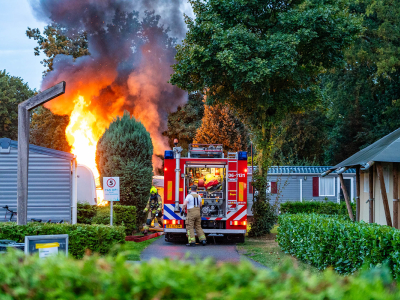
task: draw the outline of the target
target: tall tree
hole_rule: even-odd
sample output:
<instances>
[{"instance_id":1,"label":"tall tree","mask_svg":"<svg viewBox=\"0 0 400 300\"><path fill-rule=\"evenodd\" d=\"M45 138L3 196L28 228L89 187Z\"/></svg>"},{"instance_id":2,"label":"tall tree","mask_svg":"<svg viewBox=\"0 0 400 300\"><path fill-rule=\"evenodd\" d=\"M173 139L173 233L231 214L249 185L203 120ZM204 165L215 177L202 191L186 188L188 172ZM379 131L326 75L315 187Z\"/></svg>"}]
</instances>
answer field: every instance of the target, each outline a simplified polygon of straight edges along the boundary
<instances>
[{"instance_id":1,"label":"tall tree","mask_svg":"<svg viewBox=\"0 0 400 300\"><path fill-rule=\"evenodd\" d=\"M357 41L345 52L347 64L345 68L335 69L322 76L322 84L324 95L325 105L328 109L327 115L331 128L327 131L330 143L326 150L327 164L335 164L345 159L361 149L394 130L400 127L400 120L398 116L400 112L400 54L400 8L396 1L366 0L353 2L350 8L352 12L363 18L363 24L366 29Z\"/></svg>"},{"instance_id":2,"label":"tall tree","mask_svg":"<svg viewBox=\"0 0 400 300\"><path fill-rule=\"evenodd\" d=\"M240 1L220 0L212 0L205 2L201 0L190 0L196 19L185 18L189 29L182 45L178 45L177 63L174 67L175 72L172 76L171 82L188 91L202 91L207 97L208 104L227 103L241 115L254 135L260 164L256 176L256 185L259 192L257 199L266 200L265 186L269 162L269 152L272 125L281 121L288 113L314 107L320 98L319 75L325 70L343 64L343 49L349 46L362 29L360 20L348 12L347 1L325 0L268 1L260 0L244 0ZM252 233L256 235L265 233L272 227L271 220L261 218L252 225ZM255 201L254 209L266 210L268 205L265 201Z\"/></svg>"},{"instance_id":3,"label":"tall tree","mask_svg":"<svg viewBox=\"0 0 400 300\"><path fill-rule=\"evenodd\" d=\"M135 205L139 214L143 211L147 202L152 182L153 170L152 161L153 147L149 132L145 128L142 123L137 121L126 112L122 117L117 117L110 125L99 140L97 145L96 158L96 162L100 175L100 183L102 184L102 177L120 177L120 190L121 204L126 205ZM138 227L143 219L138 218Z\"/></svg>"},{"instance_id":4,"label":"tall tree","mask_svg":"<svg viewBox=\"0 0 400 300\"><path fill-rule=\"evenodd\" d=\"M30 128L30 141L32 144L53 149L67 152L71 152L71 146L68 144L65 132L69 122L69 115L57 115L53 114L50 110L42 106L34 110L32 114Z\"/></svg>"},{"instance_id":5,"label":"tall tree","mask_svg":"<svg viewBox=\"0 0 400 300\"><path fill-rule=\"evenodd\" d=\"M53 70L53 59L59 54L71 55L75 58L90 54L88 50L87 32L81 32L71 35L67 35L67 29L60 26L60 25L53 23L53 24L46 26L42 34L38 28L34 28L32 29L28 27L26 34L29 38L37 41L38 45L34 49L34 55L39 57L41 50L47 57L40 62L47 68L43 73L44 75Z\"/></svg>"},{"instance_id":6,"label":"tall tree","mask_svg":"<svg viewBox=\"0 0 400 300\"><path fill-rule=\"evenodd\" d=\"M34 95L35 91L30 89L27 83L24 83L22 79L18 77L11 76L4 70L0 72L0 137L4 137L12 139L17 141L18 135L18 104L26 100Z\"/></svg>"},{"instance_id":7,"label":"tall tree","mask_svg":"<svg viewBox=\"0 0 400 300\"><path fill-rule=\"evenodd\" d=\"M283 121L274 126L272 130L272 163L275 165L325 165L325 151L328 144L328 132L330 125L326 116L326 110L320 104L316 109L287 115Z\"/></svg>"},{"instance_id":8,"label":"tall tree","mask_svg":"<svg viewBox=\"0 0 400 300\"><path fill-rule=\"evenodd\" d=\"M244 125L234 114L227 105L218 104L213 106L206 105L204 115L201 126L198 129L194 141L195 143L208 144L222 144L226 155L229 152L246 151L249 144L249 133Z\"/></svg>"},{"instance_id":9,"label":"tall tree","mask_svg":"<svg viewBox=\"0 0 400 300\"><path fill-rule=\"evenodd\" d=\"M162 134L168 137L170 146L173 147L173 140L177 138L181 147L183 148L183 155L187 154L188 145L192 143L196 134L197 130L201 125L204 114L204 104L202 95L199 93L192 93L194 94L189 94L188 101L184 106L178 107L176 112L170 113L168 116L168 129Z\"/></svg>"}]
</instances>

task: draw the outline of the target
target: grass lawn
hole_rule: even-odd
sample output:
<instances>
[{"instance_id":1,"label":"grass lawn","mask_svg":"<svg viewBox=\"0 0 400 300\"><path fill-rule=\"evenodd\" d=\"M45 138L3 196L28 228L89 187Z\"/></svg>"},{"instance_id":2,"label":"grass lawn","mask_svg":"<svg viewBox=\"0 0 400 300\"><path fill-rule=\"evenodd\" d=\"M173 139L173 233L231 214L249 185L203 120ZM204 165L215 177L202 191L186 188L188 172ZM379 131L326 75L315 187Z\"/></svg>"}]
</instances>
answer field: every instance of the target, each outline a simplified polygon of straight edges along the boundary
<instances>
[{"instance_id":1,"label":"grass lawn","mask_svg":"<svg viewBox=\"0 0 400 300\"><path fill-rule=\"evenodd\" d=\"M137 243L133 241L129 241L125 242L125 244L121 246L121 248L120 252L123 252L123 255L126 256L126 259L132 261L140 261L140 255L142 251L155 241L160 238L164 238L164 236L160 236L155 238L141 242Z\"/></svg>"},{"instance_id":2,"label":"grass lawn","mask_svg":"<svg viewBox=\"0 0 400 300\"><path fill-rule=\"evenodd\" d=\"M302 270L307 270L312 273L320 274L319 270L314 267L310 265L297 260L293 257L282 252L278 244L275 240L273 235L269 235L268 237L258 238L246 238L246 242L242 244L238 244L237 247L239 253L245 255L250 258L269 268L273 269L283 264L286 259L291 259L295 265L296 265Z\"/></svg>"}]
</instances>

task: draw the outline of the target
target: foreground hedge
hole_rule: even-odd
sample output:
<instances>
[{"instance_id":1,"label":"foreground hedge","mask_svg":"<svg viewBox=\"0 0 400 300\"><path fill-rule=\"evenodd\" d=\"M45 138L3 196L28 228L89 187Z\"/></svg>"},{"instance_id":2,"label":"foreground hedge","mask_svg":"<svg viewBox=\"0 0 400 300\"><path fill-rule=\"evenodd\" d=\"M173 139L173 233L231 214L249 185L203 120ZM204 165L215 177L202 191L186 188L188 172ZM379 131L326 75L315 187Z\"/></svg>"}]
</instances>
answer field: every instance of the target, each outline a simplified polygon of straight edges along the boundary
<instances>
[{"instance_id":1,"label":"foreground hedge","mask_svg":"<svg viewBox=\"0 0 400 300\"><path fill-rule=\"evenodd\" d=\"M352 273L357 270L365 263L375 265L386 263L395 277L400 279L400 231L391 227L374 224L369 224L362 222L352 222L341 217L334 217L312 214L298 214L296 215L281 215L279 218L279 225L277 239L282 250L302 260L315 266L319 269L323 269L331 267L338 272L343 274Z\"/></svg>"},{"instance_id":2,"label":"foreground hedge","mask_svg":"<svg viewBox=\"0 0 400 300\"><path fill-rule=\"evenodd\" d=\"M286 202L281 204L280 207L281 213L295 214L302 213L312 213L330 215L341 215L348 216L347 206L345 202L340 203L340 204L332 202L320 202L314 201L302 202L296 201L298 202ZM352 202L351 207L352 205L353 214L355 217L356 211L356 204Z\"/></svg>"},{"instance_id":3,"label":"foreground hedge","mask_svg":"<svg viewBox=\"0 0 400 300\"><path fill-rule=\"evenodd\" d=\"M85 224L101 224L106 225L110 224L110 207L108 206L103 207L94 205L78 203L78 212L77 219L78 223ZM126 235L131 235L136 228L136 206L126 206L115 204L113 207L113 224L119 226L124 226Z\"/></svg>"},{"instance_id":4,"label":"foreground hedge","mask_svg":"<svg viewBox=\"0 0 400 300\"><path fill-rule=\"evenodd\" d=\"M115 258L106 258L86 257L79 261L62 257L45 259L34 257L23 258L23 254L15 252L2 255L0 262L0 300L22 299L83 299L87 300L118 299L300 299L399 299L400 292L396 283L392 281L389 271L383 267L364 272L360 275L347 277L339 276L329 269L318 276L294 268L287 263L278 270L255 269L249 262L217 264L209 259L196 263L168 260L156 260L149 263L128 264L119 256Z\"/></svg>"},{"instance_id":5,"label":"foreground hedge","mask_svg":"<svg viewBox=\"0 0 400 300\"><path fill-rule=\"evenodd\" d=\"M18 225L15 223L7 222L5 223L0 223L0 239L7 239L14 240L18 242L24 242L25 236L44 235L65 234L69 234L69 252L73 257L80 258L84 256L86 249L102 254L107 254L114 245L125 242L125 228L119 226L91 225L77 224L73 225L69 224L53 224L29 223L26 225Z\"/></svg>"}]
</instances>

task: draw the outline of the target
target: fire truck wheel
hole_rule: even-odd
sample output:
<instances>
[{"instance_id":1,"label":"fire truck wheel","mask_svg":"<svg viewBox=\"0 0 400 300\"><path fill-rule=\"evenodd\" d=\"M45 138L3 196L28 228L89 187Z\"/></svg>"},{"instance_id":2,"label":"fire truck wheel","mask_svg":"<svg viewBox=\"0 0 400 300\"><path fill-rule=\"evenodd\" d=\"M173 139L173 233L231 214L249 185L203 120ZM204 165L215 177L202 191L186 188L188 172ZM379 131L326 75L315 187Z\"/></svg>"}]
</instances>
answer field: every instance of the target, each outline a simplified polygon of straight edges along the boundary
<instances>
[{"instance_id":1,"label":"fire truck wheel","mask_svg":"<svg viewBox=\"0 0 400 300\"><path fill-rule=\"evenodd\" d=\"M238 243L244 243L245 241L245 234L241 234L243 235L239 235L239 239Z\"/></svg>"}]
</instances>

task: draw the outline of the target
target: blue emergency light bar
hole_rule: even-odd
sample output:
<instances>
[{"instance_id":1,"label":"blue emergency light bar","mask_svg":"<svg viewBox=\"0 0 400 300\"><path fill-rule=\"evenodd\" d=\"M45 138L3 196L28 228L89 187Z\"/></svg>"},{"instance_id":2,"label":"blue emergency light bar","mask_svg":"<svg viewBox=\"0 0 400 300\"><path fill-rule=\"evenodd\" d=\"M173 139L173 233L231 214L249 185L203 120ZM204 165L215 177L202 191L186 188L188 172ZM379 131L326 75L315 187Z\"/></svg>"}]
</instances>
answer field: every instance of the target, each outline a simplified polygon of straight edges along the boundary
<instances>
[{"instance_id":1,"label":"blue emergency light bar","mask_svg":"<svg viewBox=\"0 0 400 300\"><path fill-rule=\"evenodd\" d=\"M243 151L239 151L238 154L238 160L247 160L247 152Z\"/></svg>"},{"instance_id":2,"label":"blue emergency light bar","mask_svg":"<svg viewBox=\"0 0 400 300\"><path fill-rule=\"evenodd\" d=\"M172 150L166 150L165 152L164 159L174 159L174 154Z\"/></svg>"}]
</instances>

